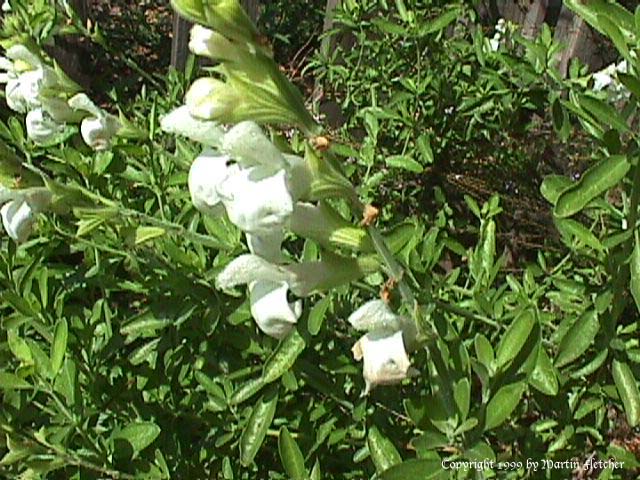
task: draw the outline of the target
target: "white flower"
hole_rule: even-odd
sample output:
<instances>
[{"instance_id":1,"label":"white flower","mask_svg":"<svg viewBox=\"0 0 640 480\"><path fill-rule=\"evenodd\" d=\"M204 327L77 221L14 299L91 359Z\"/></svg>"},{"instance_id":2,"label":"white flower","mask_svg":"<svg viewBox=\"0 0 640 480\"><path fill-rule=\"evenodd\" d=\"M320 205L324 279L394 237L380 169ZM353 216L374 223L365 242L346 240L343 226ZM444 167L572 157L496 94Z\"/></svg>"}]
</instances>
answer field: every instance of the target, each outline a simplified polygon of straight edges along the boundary
<instances>
[{"instance_id":1,"label":"white flower","mask_svg":"<svg viewBox=\"0 0 640 480\"><path fill-rule=\"evenodd\" d=\"M28 112L26 116L26 126L27 136L37 144L44 144L53 140L57 136L64 131L65 126L57 122L45 111L41 108L37 108Z\"/></svg>"},{"instance_id":2,"label":"white flower","mask_svg":"<svg viewBox=\"0 0 640 480\"><path fill-rule=\"evenodd\" d=\"M109 148L113 136L115 136L120 128L120 122L118 118L106 112L97 106L88 98L86 94L80 93L71 98L68 103L74 109L89 113L89 115L82 120L80 128L82 137L85 143L95 150L104 150Z\"/></svg>"},{"instance_id":3,"label":"white flower","mask_svg":"<svg viewBox=\"0 0 640 480\"><path fill-rule=\"evenodd\" d=\"M20 113L25 113L30 109L39 107L41 103L41 97L46 89L54 87L57 83L57 76L54 70L42 62L40 58L23 45L14 45L6 51L7 58L1 57L0 67L7 72L0 76L0 82L6 83L5 91L6 101L10 109Z\"/></svg>"},{"instance_id":4,"label":"white flower","mask_svg":"<svg viewBox=\"0 0 640 480\"><path fill-rule=\"evenodd\" d=\"M264 133L260 126L254 122L250 121L243 121L232 127L229 131L225 133L222 143L222 150L245 167L264 165L276 168L284 168L287 164L283 155Z\"/></svg>"},{"instance_id":5,"label":"white flower","mask_svg":"<svg viewBox=\"0 0 640 480\"><path fill-rule=\"evenodd\" d=\"M17 243L23 243L31 233L35 222L37 213L45 209L51 203L51 195L49 191L42 188L38 188L22 191L18 191L0 188L0 203L7 202L0 209L0 214L4 228L8 235Z\"/></svg>"},{"instance_id":6,"label":"white flower","mask_svg":"<svg viewBox=\"0 0 640 480\"><path fill-rule=\"evenodd\" d=\"M193 205L200 211L205 214L212 216L220 216L224 211L218 191L218 186L226 179L229 174L229 168L227 164L231 159L227 156L218 154L210 149L205 149L193 162L190 168L188 180L188 185Z\"/></svg>"},{"instance_id":7,"label":"white flower","mask_svg":"<svg viewBox=\"0 0 640 480\"><path fill-rule=\"evenodd\" d=\"M12 10L11 7L9 0L5 0L3 3L1 8L3 12L9 12Z\"/></svg>"},{"instance_id":8,"label":"white flower","mask_svg":"<svg viewBox=\"0 0 640 480\"><path fill-rule=\"evenodd\" d=\"M363 375L366 384L365 395L369 393L371 389L378 385L398 383L412 375L411 364L406 351L403 339L403 332L399 331L390 334L376 331L368 333L362 337L353 347L352 352L356 360L363 360Z\"/></svg>"},{"instance_id":9,"label":"white flower","mask_svg":"<svg viewBox=\"0 0 640 480\"><path fill-rule=\"evenodd\" d=\"M352 352L356 360L363 360L363 375L366 384L365 395L375 386L400 382L414 373L407 355L405 341L411 344L416 338L416 329L412 322L392 312L386 303L381 300L373 300L366 303L355 311L348 319L349 323L357 330L370 332L360 338L353 347Z\"/></svg>"},{"instance_id":10,"label":"white flower","mask_svg":"<svg viewBox=\"0 0 640 480\"><path fill-rule=\"evenodd\" d=\"M249 285L249 296L251 307L251 313L259 328L266 334L275 338L281 339L285 337L295 325L302 312L302 301L298 300L292 303L287 300L287 293L289 288L287 282L275 282L262 280L253 282Z\"/></svg>"},{"instance_id":11,"label":"white flower","mask_svg":"<svg viewBox=\"0 0 640 480\"><path fill-rule=\"evenodd\" d=\"M226 209L229 219L239 228L245 232L259 234L272 232L283 228L293 210L293 201L287 183L287 175L285 170L279 170L274 173L271 167L258 166L249 168L236 168L218 187L218 192Z\"/></svg>"},{"instance_id":12,"label":"white flower","mask_svg":"<svg viewBox=\"0 0 640 480\"><path fill-rule=\"evenodd\" d=\"M207 120L201 120L194 117L189 113L189 107L185 105L175 109L161 119L160 125L162 130L168 133L178 134L210 147L219 147L224 133L219 124L213 121Z\"/></svg>"},{"instance_id":13,"label":"white flower","mask_svg":"<svg viewBox=\"0 0 640 480\"><path fill-rule=\"evenodd\" d=\"M23 243L31 233L36 217L32 208L24 199L17 199L9 202L2 206L0 213L5 230L10 237L17 243Z\"/></svg>"}]
</instances>

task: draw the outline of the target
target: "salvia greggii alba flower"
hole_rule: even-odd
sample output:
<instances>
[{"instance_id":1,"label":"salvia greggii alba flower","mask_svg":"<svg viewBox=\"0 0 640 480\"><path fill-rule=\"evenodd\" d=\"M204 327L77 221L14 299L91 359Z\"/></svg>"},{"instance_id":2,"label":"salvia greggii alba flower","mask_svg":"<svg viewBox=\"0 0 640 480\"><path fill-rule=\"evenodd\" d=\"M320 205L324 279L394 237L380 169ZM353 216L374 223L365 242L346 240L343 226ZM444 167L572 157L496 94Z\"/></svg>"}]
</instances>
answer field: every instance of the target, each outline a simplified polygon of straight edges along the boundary
<instances>
[{"instance_id":1,"label":"salvia greggii alba flower","mask_svg":"<svg viewBox=\"0 0 640 480\"><path fill-rule=\"evenodd\" d=\"M34 225L38 214L44 210L51 204L52 196L50 192L45 188L33 188L22 190L13 190L0 186L0 204L3 204L0 210L3 226L7 234L17 243L22 243L27 240L32 231Z\"/></svg>"},{"instance_id":2,"label":"salvia greggii alba flower","mask_svg":"<svg viewBox=\"0 0 640 480\"><path fill-rule=\"evenodd\" d=\"M407 343L412 343L415 338L416 332L415 326L408 320L392 312L388 305L381 300L373 300L366 303L352 313L348 320L356 330L368 332L354 344L352 351L355 359L363 361L363 375L366 386L364 394L369 393L374 386L397 383L414 374L407 352Z\"/></svg>"},{"instance_id":3,"label":"salvia greggii alba flower","mask_svg":"<svg viewBox=\"0 0 640 480\"><path fill-rule=\"evenodd\" d=\"M109 148L113 138L117 133L121 125L119 119L96 106L89 98L86 94L80 93L71 98L68 103L75 110L88 113L83 119L80 126L81 135L85 143L94 150L104 150Z\"/></svg>"}]
</instances>

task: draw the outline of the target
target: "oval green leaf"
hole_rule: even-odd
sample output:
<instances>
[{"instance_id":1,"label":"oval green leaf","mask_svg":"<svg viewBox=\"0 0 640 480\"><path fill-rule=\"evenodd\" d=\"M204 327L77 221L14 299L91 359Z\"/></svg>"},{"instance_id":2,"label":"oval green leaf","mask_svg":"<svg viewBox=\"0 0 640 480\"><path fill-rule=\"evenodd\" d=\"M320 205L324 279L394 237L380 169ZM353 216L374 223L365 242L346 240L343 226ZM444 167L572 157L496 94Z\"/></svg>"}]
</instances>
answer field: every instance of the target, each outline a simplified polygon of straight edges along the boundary
<instances>
[{"instance_id":1,"label":"oval green leaf","mask_svg":"<svg viewBox=\"0 0 640 480\"><path fill-rule=\"evenodd\" d=\"M524 346L531 333L536 322L534 313L530 310L526 310L515 319L504 334L498 347L496 355L497 367L502 368L517 356Z\"/></svg>"},{"instance_id":2,"label":"oval green leaf","mask_svg":"<svg viewBox=\"0 0 640 480\"><path fill-rule=\"evenodd\" d=\"M485 431L490 430L498 426L508 419L519 403L525 387L524 382L518 382L506 385L499 389L487 404L485 420Z\"/></svg>"},{"instance_id":3,"label":"oval green leaf","mask_svg":"<svg viewBox=\"0 0 640 480\"><path fill-rule=\"evenodd\" d=\"M58 372L62 366L67 347L68 335L68 325L66 319L60 319L57 323L55 329L53 341L51 349L51 370L54 377Z\"/></svg>"},{"instance_id":4,"label":"oval green leaf","mask_svg":"<svg viewBox=\"0 0 640 480\"><path fill-rule=\"evenodd\" d=\"M554 208L554 214L561 218L569 217L579 212L592 200L614 186L625 177L630 168L630 165L626 157L622 155L613 155L599 162L587 170L579 181L561 193Z\"/></svg>"},{"instance_id":5,"label":"oval green leaf","mask_svg":"<svg viewBox=\"0 0 640 480\"><path fill-rule=\"evenodd\" d=\"M302 480L309 477L308 476L304 463L304 457L299 447L287 428L283 426L279 433L278 448L281 461L287 475L290 480Z\"/></svg>"},{"instance_id":6,"label":"oval green leaf","mask_svg":"<svg viewBox=\"0 0 640 480\"><path fill-rule=\"evenodd\" d=\"M134 452L138 452L143 450L154 442L162 430L154 422L140 422L127 425L112 438L126 440L131 445Z\"/></svg>"},{"instance_id":7,"label":"oval green leaf","mask_svg":"<svg viewBox=\"0 0 640 480\"><path fill-rule=\"evenodd\" d=\"M581 356L587 350L594 340L600 328L596 310L589 310L582 315L571 327L561 340L558 352L555 361L555 365L559 368L569 364Z\"/></svg>"},{"instance_id":8,"label":"oval green leaf","mask_svg":"<svg viewBox=\"0 0 640 480\"><path fill-rule=\"evenodd\" d=\"M378 473L381 473L402 462L402 459L399 453L391 441L383 435L380 432L374 425L368 430L367 443L372 460Z\"/></svg>"},{"instance_id":9,"label":"oval green leaf","mask_svg":"<svg viewBox=\"0 0 640 480\"><path fill-rule=\"evenodd\" d=\"M265 438L267 431L273 420L275 413L278 400L277 390L273 390L260 398L254 406L252 412L243 432L240 439L240 459L241 463L244 467L251 465L255 457Z\"/></svg>"},{"instance_id":10,"label":"oval green leaf","mask_svg":"<svg viewBox=\"0 0 640 480\"><path fill-rule=\"evenodd\" d=\"M271 383L278 379L287 371L291 368L300 354L306 348L306 343L304 339L295 328L289 334L279 345L272 356L266 362L263 370L262 379L264 383Z\"/></svg>"},{"instance_id":11,"label":"oval green leaf","mask_svg":"<svg viewBox=\"0 0 640 480\"><path fill-rule=\"evenodd\" d=\"M529 379L529 384L545 395L554 396L558 393L558 382L555 370L550 358L541 346L538 351L537 361L534 369Z\"/></svg>"},{"instance_id":12,"label":"oval green leaf","mask_svg":"<svg viewBox=\"0 0 640 480\"><path fill-rule=\"evenodd\" d=\"M444 480L449 478L448 472L442 468L442 462L437 460L417 459L412 459L395 466L387 470L379 476L379 480L405 480L409 479L432 480Z\"/></svg>"},{"instance_id":13,"label":"oval green leaf","mask_svg":"<svg viewBox=\"0 0 640 480\"><path fill-rule=\"evenodd\" d=\"M637 426L640 422L640 394L637 382L630 368L627 363L621 362L616 359L612 364L612 373L617 390L623 404L629 426L633 428Z\"/></svg>"}]
</instances>

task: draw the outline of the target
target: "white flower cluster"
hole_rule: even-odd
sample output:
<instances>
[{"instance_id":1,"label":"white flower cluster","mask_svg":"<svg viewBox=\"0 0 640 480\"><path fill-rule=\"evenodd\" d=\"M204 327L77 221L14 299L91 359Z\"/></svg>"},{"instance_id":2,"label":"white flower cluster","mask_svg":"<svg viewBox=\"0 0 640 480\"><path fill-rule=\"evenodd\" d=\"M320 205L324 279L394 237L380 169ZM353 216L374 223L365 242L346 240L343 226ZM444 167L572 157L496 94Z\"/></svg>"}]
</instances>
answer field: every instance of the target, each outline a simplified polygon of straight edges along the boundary
<instances>
[{"instance_id":1,"label":"white flower cluster","mask_svg":"<svg viewBox=\"0 0 640 480\"><path fill-rule=\"evenodd\" d=\"M593 76L594 84L592 89L597 92L600 91L607 91L612 101L619 101L629 99L630 93L626 87L619 81L618 76L619 73L628 73L628 64L626 60L624 60L619 63L613 63L601 70L594 73Z\"/></svg>"},{"instance_id":2,"label":"white flower cluster","mask_svg":"<svg viewBox=\"0 0 640 480\"><path fill-rule=\"evenodd\" d=\"M489 41L490 50L494 52L498 51L505 35L507 31L507 24L504 18L500 18L497 22L495 27L495 31L494 35Z\"/></svg>"},{"instance_id":3,"label":"white flower cluster","mask_svg":"<svg viewBox=\"0 0 640 480\"><path fill-rule=\"evenodd\" d=\"M173 5L180 13L197 22L206 23L218 32L196 24L191 31L190 50L195 53L222 62L216 69L226 81L211 77L196 80L186 94L185 103L160 120L163 131L185 136L204 145L204 149L191 165L188 180L192 203L203 214L211 216L224 215L245 234L250 252L233 259L216 277L216 288L228 289L247 284L251 314L262 332L282 340L294 327L302 313L302 297L358 278L379 268L378 260L364 257L353 259L325 251L320 261L298 263L289 261L283 253L282 244L287 230L326 246L340 245L359 250L366 248L367 232L350 224L328 205L319 198L313 192L338 192L347 184L348 195L353 195L353 188L346 179L342 182L320 157L309 151L305 158L284 154L273 144L256 122L297 124L308 134L314 130L314 122L305 120L306 111L297 91L283 78L274 63L255 41L256 31L242 31L244 17L238 14L236 2L225 4L233 15L217 15L216 5L174 1ZM417 333L412 322L393 313L383 301L372 301L359 308L349 319L354 328L368 332L353 347L355 359L364 361L363 373L366 383L366 394L376 385L399 382L413 373L405 345L414 342ZM217 122L235 124L228 131Z\"/></svg>"},{"instance_id":4,"label":"white flower cluster","mask_svg":"<svg viewBox=\"0 0 640 480\"><path fill-rule=\"evenodd\" d=\"M216 216L226 213L230 221L245 233L251 254L238 257L222 272L217 281L217 287L227 289L242 284L248 284L252 315L263 332L276 338L285 337L303 312L300 300L290 303L286 296L296 283L292 273L287 271L281 248L285 229L296 214L298 205L306 205L298 201L305 195L309 182L303 158L283 154L273 145L256 123L248 121L239 123L226 132L212 122L199 121L190 116L183 106L161 119L163 130L175 133L182 132L209 145L216 144L218 149L207 147L192 163L188 178L188 183L193 205L205 215ZM302 296L309 293L304 287L296 287L295 294Z\"/></svg>"},{"instance_id":5,"label":"white flower cluster","mask_svg":"<svg viewBox=\"0 0 640 480\"><path fill-rule=\"evenodd\" d=\"M67 92L58 72L47 64L24 45L17 44L7 49L5 57L0 57L0 69L4 71L0 76L0 83L6 83L5 94L7 106L16 112L26 114L26 126L27 136L38 144L46 144L58 138L65 130L66 124L80 122L81 135L86 144L97 150L108 148L112 138L120 128L120 123L117 117L111 115L99 108L83 93L78 94L66 101Z\"/></svg>"}]
</instances>

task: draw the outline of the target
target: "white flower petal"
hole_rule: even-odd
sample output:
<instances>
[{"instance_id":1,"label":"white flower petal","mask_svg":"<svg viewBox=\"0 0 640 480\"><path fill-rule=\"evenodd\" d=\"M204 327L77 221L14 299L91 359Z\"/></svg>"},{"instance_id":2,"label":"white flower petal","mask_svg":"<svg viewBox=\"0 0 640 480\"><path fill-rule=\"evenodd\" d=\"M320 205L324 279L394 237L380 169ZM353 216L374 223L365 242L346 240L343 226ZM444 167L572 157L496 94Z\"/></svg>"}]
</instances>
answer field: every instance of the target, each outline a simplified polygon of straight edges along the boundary
<instances>
[{"instance_id":1,"label":"white flower petal","mask_svg":"<svg viewBox=\"0 0 640 480\"><path fill-rule=\"evenodd\" d=\"M270 167L259 166L240 170L225 179L218 188L218 192L226 208L229 218L238 228L249 233L267 233L283 228L293 210L293 201L289 192L287 182L286 173L283 169L273 174Z\"/></svg>"},{"instance_id":2,"label":"white flower petal","mask_svg":"<svg viewBox=\"0 0 640 480\"><path fill-rule=\"evenodd\" d=\"M221 203L221 199L217 191L218 186L226 179L230 171L235 171L227 166L227 162L230 160L228 156L218 154L210 149L206 149L193 162L190 168L188 180L188 185L193 205L200 211L205 214L212 216L218 216L224 214L224 209Z\"/></svg>"},{"instance_id":3,"label":"white flower petal","mask_svg":"<svg viewBox=\"0 0 640 480\"><path fill-rule=\"evenodd\" d=\"M162 130L168 133L176 134L184 136L194 141L199 142L207 146L216 147L220 146L224 132L218 123L208 120L200 120L192 116L189 112L189 107L185 105L171 111L161 119L160 125Z\"/></svg>"},{"instance_id":4,"label":"white flower petal","mask_svg":"<svg viewBox=\"0 0 640 480\"><path fill-rule=\"evenodd\" d=\"M17 198L5 204L0 210L0 214L2 218L2 222L6 232L16 243L23 243L31 233L36 218L35 213L25 198Z\"/></svg>"},{"instance_id":5,"label":"white flower petal","mask_svg":"<svg viewBox=\"0 0 640 480\"><path fill-rule=\"evenodd\" d=\"M275 338L282 339L290 332L299 318L302 312L302 301L297 301L290 303L287 298L288 285L284 282L260 281L251 283L249 288L250 292L251 313L259 328L266 334Z\"/></svg>"},{"instance_id":6,"label":"white flower petal","mask_svg":"<svg viewBox=\"0 0 640 480\"><path fill-rule=\"evenodd\" d=\"M82 120L80 130L84 142L94 150L106 150L111 144L112 139L116 134L120 128L120 122L115 116L104 113L99 117L88 117Z\"/></svg>"},{"instance_id":7,"label":"white flower petal","mask_svg":"<svg viewBox=\"0 0 640 480\"><path fill-rule=\"evenodd\" d=\"M593 74L594 83L593 90L598 91L602 90L606 88L613 83L612 77L606 72L601 71Z\"/></svg>"},{"instance_id":8,"label":"white flower petal","mask_svg":"<svg viewBox=\"0 0 640 480\"><path fill-rule=\"evenodd\" d=\"M245 121L239 123L229 130L224 136L222 145L222 149L244 167L263 165L271 166L277 168L281 168L285 166L285 161L283 155L267 137L259 125L251 121Z\"/></svg>"},{"instance_id":9,"label":"white flower petal","mask_svg":"<svg viewBox=\"0 0 640 480\"><path fill-rule=\"evenodd\" d=\"M41 58L32 52L28 48L21 44L17 44L12 46L6 50L6 57L14 61L21 61L27 64L33 68L37 68L43 65Z\"/></svg>"},{"instance_id":10,"label":"white flower petal","mask_svg":"<svg viewBox=\"0 0 640 480\"><path fill-rule=\"evenodd\" d=\"M288 175L288 185L293 199L297 201L300 200L308 199L314 177L314 174L309 167L308 162L303 158L295 155L283 154L287 165L286 168Z\"/></svg>"},{"instance_id":11,"label":"white flower petal","mask_svg":"<svg viewBox=\"0 0 640 480\"><path fill-rule=\"evenodd\" d=\"M95 104L87 95L83 93L79 93L74 96L70 99L68 101L69 106L74 109L83 111L88 113L95 117L99 117L104 115L104 111Z\"/></svg>"},{"instance_id":12,"label":"white flower petal","mask_svg":"<svg viewBox=\"0 0 640 480\"><path fill-rule=\"evenodd\" d=\"M349 316L348 321L356 330L363 331L383 330L386 331L396 331L400 329L402 324L401 317L395 314L383 300L373 300L364 304Z\"/></svg>"},{"instance_id":13,"label":"white flower petal","mask_svg":"<svg viewBox=\"0 0 640 480\"><path fill-rule=\"evenodd\" d=\"M247 243L251 253L259 256L273 263L282 263L284 259L282 254L281 247L284 238L284 234L283 230L274 230L273 232L262 234L246 234Z\"/></svg>"},{"instance_id":14,"label":"white flower petal","mask_svg":"<svg viewBox=\"0 0 640 480\"><path fill-rule=\"evenodd\" d=\"M377 385L381 385L397 383L409 377L412 373L411 364L406 351L401 330L390 335L379 332L370 332L359 339L352 349L355 360L363 359L363 374L366 384L365 395Z\"/></svg>"},{"instance_id":15,"label":"white flower petal","mask_svg":"<svg viewBox=\"0 0 640 480\"><path fill-rule=\"evenodd\" d=\"M40 108L38 108L28 112L26 116L26 126L27 136L37 144L43 144L52 140L62 132L64 131L64 124L57 123L47 112Z\"/></svg>"},{"instance_id":16,"label":"white flower petal","mask_svg":"<svg viewBox=\"0 0 640 480\"><path fill-rule=\"evenodd\" d=\"M256 255L250 254L245 254L236 258L227 265L218 275L215 282L217 289L228 289L245 284L247 285L255 281L285 282L289 284L293 283L295 279L293 274L284 269L279 267Z\"/></svg>"}]
</instances>

